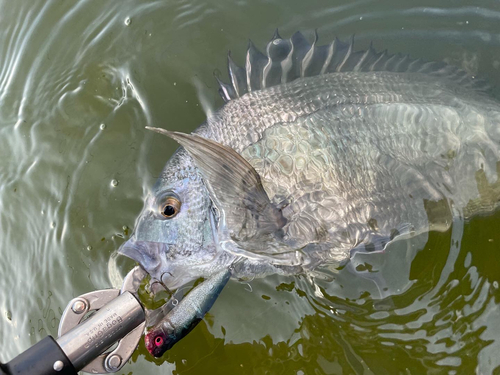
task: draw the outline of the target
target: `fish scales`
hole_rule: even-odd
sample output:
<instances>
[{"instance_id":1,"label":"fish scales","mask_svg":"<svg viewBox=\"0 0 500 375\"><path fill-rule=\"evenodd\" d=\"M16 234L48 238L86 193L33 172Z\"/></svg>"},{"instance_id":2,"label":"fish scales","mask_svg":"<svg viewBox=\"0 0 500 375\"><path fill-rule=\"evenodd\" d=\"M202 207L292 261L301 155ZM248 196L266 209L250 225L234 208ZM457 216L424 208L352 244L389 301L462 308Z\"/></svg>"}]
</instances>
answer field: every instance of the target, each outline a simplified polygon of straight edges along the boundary
<instances>
[{"instance_id":1,"label":"fish scales","mask_svg":"<svg viewBox=\"0 0 500 375\"><path fill-rule=\"evenodd\" d=\"M200 134L228 144L238 152L259 139L263 131L270 126L280 122L287 123L295 121L298 117L305 116L321 109L357 105L369 105L377 103L407 103L458 104L454 92L460 89L455 83L444 80L437 80L431 76L416 73L360 72L344 72L305 78L263 90L252 92L236 100L228 102L217 114L207 120L207 126L195 131ZM467 94L478 99L484 96L468 90ZM442 98L443 93L449 93L446 98Z\"/></svg>"},{"instance_id":2,"label":"fish scales","mask_svg":"<svg viewBox=\"0 0 500 375\"><path fill-rule=\"evenodd\" d=\"M271 273L292 274L309 271L326 264L338 265L348 260L353 251L383 250L389 242L406 235L449 228L454 215L470 216L495 210L499 204L500 117L498 102L489 96L481 84L457 69L442 63L428 63L408 58L378 54L371 48L363 53L352 53L352 45L341 44L334 53L306 44L298 53L302 60L282 72L273 60L271 70L264 72L263 57L250 47L247 67L237 69L229 63L233 86L220 82L223 98L228 101L190 136L160 130L184 145L168 162L146 202L133 237L120 251L138 261L155 277L167 276L166 284L177 286L199 276L209 276L242 255L247 259L233 276L240 277L264 276ZM161 217L158 213L163 197L174 194L182 203L174 218ZM295 67L298 63L314 68L316 75L297 77L298 73L310 69ZM287 59L286 54L273 53L268 44L269 59ZM324 51L312 57L310 51ZM288 75L296 78L288 83Z\"/></svg>"},{"instance_id":3,"label":"fish scales","mask_svg":"<svg viewBox=\"0 0 500 375\"><path fill-rule=\"evenodd\" d=\"M289 223L286 229L289 237L301 240L299 247L314 241L325 241L325 232L329 232L334 249L332 256L340 260L348 255L355 242L368 236L370 228L363 225L373 219L380 223L379 232L388 233L402 223L412 223L413 231L419 232L427 228L429 218L423 200L453 199L458 207L465 207L469 199L479 196L475 180L475 171L486 167L490 172L490 181L497 180L496 163L499 158L498 144L490 140L487 131L495 124L486 120L488 108L483 101L492 103L489 99L467 93L467 98L460 98L460 88L451 83L435 80L421 74L334 73L251 93L225 106L215 120L209 119L207 123L209 130L201 128L200 132L238 150L257 170L270 197L287 197L293 201L287 208ZM432 217L434 229L446 230L451 223L449 212L443 217ZM486 149L493 155L489 162L480 156ZM287 141L295 142L294 152L286 152ZM337 234L346 232L352 240L345 242ZM326 198L318 200L312 197L320 191ZM364 230L354 227L352 223L360 223ZM448 195L439 188L440 183L447 189ZM471 168L464 173L463 166L470 164ZM236 131L224 131L237 125ZM288 162L292 172L283 167ZM475 160L465 160L472 154ZM452 151L454 158L447 158Z\"/></svg>"}]
</instances>

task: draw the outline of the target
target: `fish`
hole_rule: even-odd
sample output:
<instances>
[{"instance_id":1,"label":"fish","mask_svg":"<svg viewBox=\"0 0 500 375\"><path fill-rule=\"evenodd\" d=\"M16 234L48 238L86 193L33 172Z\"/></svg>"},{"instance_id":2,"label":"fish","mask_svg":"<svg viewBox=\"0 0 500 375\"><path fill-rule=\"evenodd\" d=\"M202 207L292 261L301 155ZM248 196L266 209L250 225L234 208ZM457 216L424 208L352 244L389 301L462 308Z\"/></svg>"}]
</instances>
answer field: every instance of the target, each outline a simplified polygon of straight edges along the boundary
<instances>
[{"instance_id":1,"label":"fish","mask_svg":"<svg viewBox=\"0 0 500 375\"><path fill-rule=\"evenodd\" d=\"M317 34L311 43L300 31L285 40L276 32L262 54L250 41L243 66L238 65L228 53L229 84L217 77L219 92L226 103L190 134L159 128L150 128L177 141L181 145L168 161L146 199L132 235L118 251L135 260L152 276L171 288L176 288L200 277L210 277L240 258L244 259L231 277L246 280L269 275L314 275L324 269L336 270L352 261L358 253L384 252L391 243L424 233L448 230L456 217L468 218L493 212L500 204L500 107L489 83L451 65L376 51L372 44L365 50L355 50L353 38L348 43L335 39L327 45L319 45Z\"/></svg>"},{"instance_id":2,"label":"fish","mask_svg":"<svg viewBox=\"0 0 500 375\"><path fill-rule=\"evenodd\" d=\"M163 311L159 311L162 316L161 321L155 324L145 335L145 345L148 351L155 357L160 357L176 343L183 338L202 320L206 313L210 310L229 280L231 275L231 269L227 268L216 273L209 278L198 285L185 297L166 314L162 315ZM164 310L161 306L159 310Z\"/></svg>"}]
</instances>

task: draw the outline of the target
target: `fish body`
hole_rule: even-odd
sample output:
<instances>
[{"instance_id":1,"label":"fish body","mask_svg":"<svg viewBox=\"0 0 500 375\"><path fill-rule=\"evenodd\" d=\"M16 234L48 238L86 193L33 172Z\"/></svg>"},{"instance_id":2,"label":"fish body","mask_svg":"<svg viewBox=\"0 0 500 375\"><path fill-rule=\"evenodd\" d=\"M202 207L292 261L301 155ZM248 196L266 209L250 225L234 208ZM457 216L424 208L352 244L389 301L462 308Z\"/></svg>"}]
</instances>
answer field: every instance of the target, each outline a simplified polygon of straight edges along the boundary
<instances>
[{"instance_id":1,"label":"fish body","mask_svg":"<svg viewBox=\"0 0 500 375\"><path fill-rule=\"evenodd\" d=\"M230 278L231 274L231 270L229 268L218 272L197 286L172 309L165 315L161 321L148 331L145 337L145 344L148 351L156 357L160 357L164 352L168 350L177 342L184 337L202 320L204 316L210 309Z\"/></svg>"},{"instance_id":2,"label":"fish body","mask_svg":"<svg viewBox=\"0 0 500 375\"><path fill-rule=\"evenodd\" d=\"M327 46L310 45L300 33L285 41L276 35L263 55L250 45L244 69L229 59L230 84L221 83L221 94L227 102L191 135L157 130L177 140L182 146L168 162L146 201L132 237L119 251L139 262L151 275L174 287L201 276L209 276L230 265L238 256L245 259L233 276L253 278L275 273L292 274L307 272L323 265L339 265L348 260L354 251L377 251L398 238L428 231L448 229L455 214L467 217L496 210L500 197L500 105L488 93L482 82L445 63L432 63L368 50L355 52L352 45L336 41ZM178 208L166 204L169 198L179 201Z\"/></svg>"}]
</instances>

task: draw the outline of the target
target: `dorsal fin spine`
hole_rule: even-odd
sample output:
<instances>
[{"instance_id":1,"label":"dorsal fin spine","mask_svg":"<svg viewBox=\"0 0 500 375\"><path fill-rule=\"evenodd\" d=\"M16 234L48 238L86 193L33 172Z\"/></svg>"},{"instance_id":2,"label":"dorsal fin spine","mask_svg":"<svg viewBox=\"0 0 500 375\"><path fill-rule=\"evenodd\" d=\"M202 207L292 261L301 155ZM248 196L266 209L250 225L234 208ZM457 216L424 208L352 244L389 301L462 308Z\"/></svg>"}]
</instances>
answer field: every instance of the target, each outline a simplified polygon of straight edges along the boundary
<instances>
[{"instance_id":1,"label":"dorsal fin spine","mask_svg":"<svg viewBox=\"0 0 500 375\"><path fill-rule=\"evenodd\" d=\"M217 77L220 94L226 102L242 96L250 92L289 82L299 78L338 72L375 72L379 71L424 74L440 77L452 82L482 91L488 90L488 86L485 81L476 79L457 67L441 62L424 61L420 59L413 59L408 55L390 55L387 51L377 52L371 43L367 50L361 51L354 51L354 36L347 44L336 38L329 44L318 46L318 35L315 29L314 39L311 44L300 32L295 33L290 39L282 39L277 29L266 47L266 55L262 54L249 39L244 67L239 67L228 53L228 72L230 80L229 84L224 83Z\"/></svg>"},{"instance_id":2,"label":"dorsal fin spine","mask_svg":"<svg viewBox=\"0 0 500 375\"><path fill-rule=\"evenodd\" d=\"M232 95L231 89L232 91L234 89L229 85L223 82L216 76L215 77L219 85L219 92L222 98L225 102L227 102L235 98L236 96L237 95Z\"/></svg>"},{"instance_id":3,"label":"dorsal fin spine","mask_svg":"<svg viewBox=\"0 0 500 375\"><path fill-rule=\"evenodd\" d=\"M246 75L244 69L239 66L233 61L230 50L228 53L228 70L229 76L235 92L236 96L239 97L246 93Z\"/></svg>"},{"instance_id":4,"label":"dorsal fin spine","mask_svg":"<svg viewBox=\"0 0 500 375\"><path fill-rule=\"evenodd\" d=\"M281 63L282 71L281 80L283 81L287 81L288 73L289 75L291 68L292 70L292 58L294 51L294 47L295 47L292 41L292 39L290 42L291 46L290 50L287 56Z\"/></svg>"},{"instance_id":5,"label":"dorsal fin spine","mask_svg":"<svg viewBox=\"0 0 500 375\"><path fill-rule=\"evenodd\" d=\"M267 62L263 69L261 82L260 83L261 87L266 87L266 82L268 74L271 72L273 62L270 56L271 54L270 52L271 46L274 40L279 39L277 36L279 36L278 32L277 28L270 42L269 41L266 47L267 58Z\"/></svg>"},{"instance_id":6,"label":"dorsal fin spine","mask_svg":"<svg viewBox=\"0 0 500 375\"><path fill-rule=\"evenodd\" d=\"M278 28L276 28L274 34L272 38L272 40L278 39L282 39L282 37L280 36Z\"/></svg>"},{"instance_id":7,"label":"dorsal fin spine","mask_svg":"<svg viewBox=\"0 0 500 375\"><path fill-rule=\"evenodd\" d=\"M353 71L360 71L362 66L366 60L371 51L369 50L371 49L367 49L363 55L362 56L358 63L354 66Z\"/></svg>"},{"instance_id":8,"label":"dorsal fin spine","mask_svg":"<svg viewBox=\"0 0 500 375\"><path fill-rule=\"evenodd\" d=\"M336 50L337 44L338 39L336 37L330 44L328 48L328 52L324 63L321 69L320 74L325 74L327 71L329 65L332 60Z\"/></svg>"},{"instance_id":9,"label":"dorsal fin spine","mask_svg":"<svg viewBox=\"0 0 500 375\"><path fill-rule=\"evenodd\" d=\"M268 59L268 61L266 65L264 66L261 80L260 85L260 87L266 87L266 80L268 75L270 74L272 66L272 62L271 59Z\"/></svg>"},{"instance_id":10,"label":"dorsal fin spine","mask_svg":"<svg viewBox=\"0 0 500 375\"><path fill-rule=\"evenodd\" d=\"M398 71L405 71L407 68L408 67L404 65L407 64L408 64L409 56L407 53L405 56L404 54L400 61L396 64Z\"/></svg>"},{"instance_id":11,"label":"dorsal fin spine","mask_svg":"<svg viewBox=\"0 0 500 375\"><path fill-rule=\"evenodd\" d=\"M345 64L351 55L352 53L354 42L354 36L352 36L347 52L343 59L341 63L337 66L336 71L339 72L343 69L342 68Z\"/></svg>"},{"instance_id":12,"label":"dorsal fin spine","mask_svg":"<svg viewBox=\"0 0 500 375\"><path fill-rule=\"evenodd\" d=\"M311 63L314 57L315 52L317 51L316 47L318 39L317 29L316 31L315 29L315 35L314 40L309 49L305 54L303 59L301 63L300 72L300 77L305 77L306 75L307 70L311 65Z\"/></svg>"},{"instance_id":13,"label":"dorsal fin spine","mask_svg":"<svg viewBox=\"0 0 500 375\"><path fill-rule=\"evenodd\" d=\"M307 69L310 65L316 46L316 40L315 40L308 51L307 52L303 59L301 63L300 72L300 77L305 77L305 73Z\"/></svg>"},{"instance_id":14,"label":"dorsal fin spine","mask_svg":"<svg viewBox=\"0 0 500 375\"><path fill-rule=\"evenodd\" d=\"M247 50L245 66L246 75L247 87L247 91L251 93L252 89L250 80L251 74L251 66L252 68L251 61L251 56L250 58L251 53L251 49L254 48L251 40L249 40L249 42Z\"/></svg>"},{"instance_id":15,"label":"dorsal fin spine","mask_svg":"<svg viewBox=\"0 0 500 375\"><path fill-rule=\"evenodd\" d=\"M374 71L375 70L378 63L383 60L383 59L387 54L387 50L385 50L381 52L378 59L371 65L369 69L370 71Z\"/></svg>"}]
</instances>

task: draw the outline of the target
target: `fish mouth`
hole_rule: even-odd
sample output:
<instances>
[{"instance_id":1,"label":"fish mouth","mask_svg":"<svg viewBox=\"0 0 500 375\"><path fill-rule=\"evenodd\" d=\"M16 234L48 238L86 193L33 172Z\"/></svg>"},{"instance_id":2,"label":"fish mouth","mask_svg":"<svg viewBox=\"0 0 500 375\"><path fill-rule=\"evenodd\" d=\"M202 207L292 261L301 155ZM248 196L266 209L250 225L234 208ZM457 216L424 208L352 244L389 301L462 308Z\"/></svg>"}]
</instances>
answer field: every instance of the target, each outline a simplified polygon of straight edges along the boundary
<instances>
[{"instance_id":1,"label":"fish mouth","mask_svg":"<svg viewBox=\"0 0 500 375\"><path fill-rule=\"evenodd\" d=\"M132 237L119 247L117 252L139 263L142 268L152 277L151 290L155 293L163 289L162 284L166 286L169 290L174 290L202 276L204 276L199 268L187 259L182 261L168 260L166 255L172 250L171 245L164 243L145 241L139 241ZM154 283L155 280L162 283Z\"/></svg>"},{"instance_id":2,"label":"fish mouth","mask_svg":"<svg viewBox=\"0 0 500 375\"><path fill-rule=\"evenodd\" d=\"M150 275L154 276L161 267L163 262L161 254L164 254L168 249L165 244L155 242L137 241L133 236L119 247L118 251L119 253L139 263Z\"/></svg>"}]
</instances>

